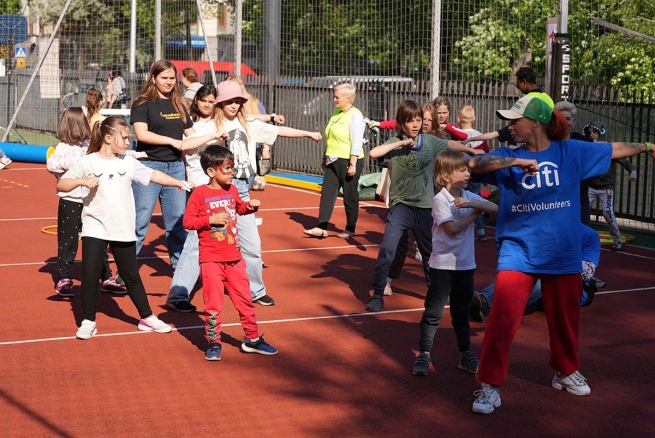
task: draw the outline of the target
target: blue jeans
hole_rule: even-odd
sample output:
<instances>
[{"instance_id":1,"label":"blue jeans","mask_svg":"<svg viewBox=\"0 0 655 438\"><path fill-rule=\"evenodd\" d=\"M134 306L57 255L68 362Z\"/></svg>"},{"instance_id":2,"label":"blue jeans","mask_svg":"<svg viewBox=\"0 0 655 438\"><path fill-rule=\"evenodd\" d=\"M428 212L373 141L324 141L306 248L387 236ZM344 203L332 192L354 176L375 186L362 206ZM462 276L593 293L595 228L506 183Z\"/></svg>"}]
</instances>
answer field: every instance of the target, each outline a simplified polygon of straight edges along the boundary
<instances>
[{"instance_id":1,"label":"blue jeans","mask_svg":"<svg viewBox=\"0 0 655 438\"><path fill-rule=\"evenodd\" d=\"M246 268L250 284L251 294L254 301L267 294L263 280L263 268L261 240L256 222L256 218L254 214L243 215L237 218L237 224L241 247L241 252L246 264ZM232 183L237 189L243 201L249 202L250 198L249 190L254 180L254 175L247 179L234 179Z\"/></svg>"},{"instance_id":2,"label":"blue jeans","mask_svg":"<svg viewBox=\"0 0 655 438\"><path fill-rule=\"evenodd\" d=\"M526 307L531 305L542 298L541 284L541 280L539 278L536 282L531 294L527 302ZM486 299L490 308L492 306L494 291L495 280L480 292Z\"/></svg>"},{"instance_id":3,"label":"blue jeans","mask_svg":"<svg viewBox=\"0 0 655 438\"><path fill-rule=\"evenodd\" d=\"M175 270L167 299L167 302L190 301L190 295L200 275L199 256L199 242L197 230L190 230L187 235L186 240Z\"/></svg>"},{"instance_id":4,"label":"blue jeans","mask_svg":"<svg viewBox=\"0 0 655 438\"><path fill-rule=\"evenodd\" d=\"M176 187L163 186L152 182L146 186L133 182L132 187L135 200L136 214L136 250L139 254L149 227L156 202L159 200L161 206L165 230L166 244L170 258L171 264L175 269L183 247L186 236L182 223L186 204L186 191L181 191ZM185 180L185 169L183 161L169 162L163 162L147 160L141 160L141 163L148 167L159 171L179 180Z\"/></svg>"}]
</instances>

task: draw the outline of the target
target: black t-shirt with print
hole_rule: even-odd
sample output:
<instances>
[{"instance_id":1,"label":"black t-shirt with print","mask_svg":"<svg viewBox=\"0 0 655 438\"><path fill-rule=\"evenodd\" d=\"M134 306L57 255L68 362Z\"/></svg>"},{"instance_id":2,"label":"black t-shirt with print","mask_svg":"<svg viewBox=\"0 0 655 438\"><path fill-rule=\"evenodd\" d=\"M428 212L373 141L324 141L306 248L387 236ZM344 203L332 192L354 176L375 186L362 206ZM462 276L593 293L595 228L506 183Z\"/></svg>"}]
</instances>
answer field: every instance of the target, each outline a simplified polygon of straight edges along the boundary
<instances>
[{"instance_id":1,"label":"black t-shirt with print","mask_svg":"<svg viewBox=\"0 0 655 438\"><path fill-rule=\"evenodd\" d=\"M174 108L170 99L162 99L159 101L148 101L139 105L143 98L139 98L131 110L130 123L141 122L146 123L149 131L159 135L165 136L182 141L184 130L193 126L193 122L185 108L186 123L184 123ZM149 160L167 162L178 161L182 161L182 153L172 146L162 145L154 145L138 140L136 150L139 152L147 152Z\"/></svg>"}]
</instances>

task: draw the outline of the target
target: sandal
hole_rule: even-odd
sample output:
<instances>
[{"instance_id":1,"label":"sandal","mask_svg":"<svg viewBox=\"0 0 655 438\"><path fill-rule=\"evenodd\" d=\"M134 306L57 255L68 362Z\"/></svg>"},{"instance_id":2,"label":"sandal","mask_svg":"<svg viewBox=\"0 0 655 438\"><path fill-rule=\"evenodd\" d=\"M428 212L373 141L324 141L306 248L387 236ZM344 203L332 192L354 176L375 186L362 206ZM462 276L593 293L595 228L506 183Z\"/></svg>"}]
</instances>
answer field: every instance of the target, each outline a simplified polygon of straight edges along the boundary
<instances>
[{"instance_id":1,"label":"sandal","mask_svg":"<svg viewBox=\"0 0 655 438\"><path fill-rule=\"evenodd\" d=\"M346 230L343 231L337 234L337 237L347 239L352 238L354 235L354 233Z\"/></svg>"},{"instance_id":2,"label":"sandal","mask_svg":"<svg viewBox=\"0 0 655 438\"><path fill-rule=\"evenodd\" d=\"M329 235L328 234L327 230L324 230L316 227L311 229L306 229L302 232L307 235L312 237L323 238L327 237Z\"/></svg>"}]
</instances>

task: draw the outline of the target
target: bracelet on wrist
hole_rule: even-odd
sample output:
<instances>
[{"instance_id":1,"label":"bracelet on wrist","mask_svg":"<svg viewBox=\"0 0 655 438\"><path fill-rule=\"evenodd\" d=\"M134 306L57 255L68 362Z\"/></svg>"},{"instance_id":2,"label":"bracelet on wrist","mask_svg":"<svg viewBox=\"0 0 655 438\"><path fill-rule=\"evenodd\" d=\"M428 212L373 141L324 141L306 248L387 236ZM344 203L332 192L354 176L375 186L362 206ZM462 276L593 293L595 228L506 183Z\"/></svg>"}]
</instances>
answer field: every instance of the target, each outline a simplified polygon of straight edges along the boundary
<instances>
[{"instance_id":1,"label":"bracelet on wrist","mask_svg":"<svg viewBox=\"0 0 655 438\"><path fill-rule=\"evenodd\" d=\"M646 152L647 154L650 153L651 150L653 146L653 144L649 142L647 142L645 143L646 147Z\"/></svg>"}]
</instances>

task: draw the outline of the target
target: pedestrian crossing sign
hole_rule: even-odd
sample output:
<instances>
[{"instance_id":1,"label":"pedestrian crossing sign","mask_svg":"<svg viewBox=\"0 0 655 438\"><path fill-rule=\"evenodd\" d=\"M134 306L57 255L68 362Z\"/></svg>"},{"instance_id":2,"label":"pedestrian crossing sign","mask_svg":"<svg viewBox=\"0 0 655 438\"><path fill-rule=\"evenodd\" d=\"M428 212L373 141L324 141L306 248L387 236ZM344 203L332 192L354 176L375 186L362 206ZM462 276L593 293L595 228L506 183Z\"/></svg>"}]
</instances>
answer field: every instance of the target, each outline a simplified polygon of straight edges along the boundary
<instances>
[{"instance_id":1,"label":"pedestrian crossing sign","mask_svg":"<svg viewBox=\"0 0 655 438\"><path fill-rule=\"evenodd\" d=\"M26 58L27 56L26 51L24 47L16 47L15 50L15 58Z\"/></svg>"}]
</instances>

